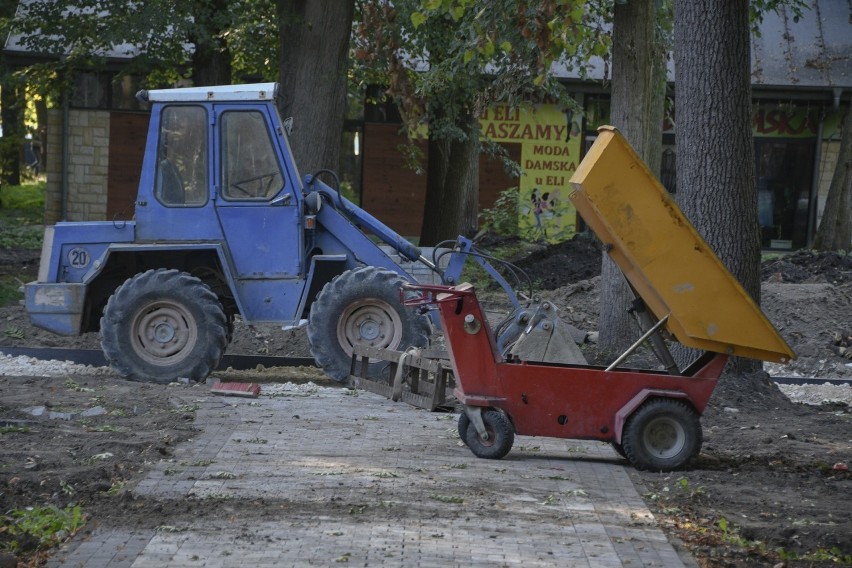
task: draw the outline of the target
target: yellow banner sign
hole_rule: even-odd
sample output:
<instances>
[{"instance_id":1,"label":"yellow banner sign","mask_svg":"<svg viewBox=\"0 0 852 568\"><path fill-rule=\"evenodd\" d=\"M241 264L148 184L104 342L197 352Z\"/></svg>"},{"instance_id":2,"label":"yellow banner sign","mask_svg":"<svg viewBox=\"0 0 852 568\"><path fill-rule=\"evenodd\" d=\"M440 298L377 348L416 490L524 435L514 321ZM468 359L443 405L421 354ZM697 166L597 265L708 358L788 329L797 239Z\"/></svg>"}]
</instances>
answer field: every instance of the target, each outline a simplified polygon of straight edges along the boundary
<instances>
[{"instance_id":1,"label":"yellow banner sign","mask_svg":"<svg viewBox=\"0 0 852 568\"><path fill-rule=\"evenodd\" d=\"M568 198L569 188L568 181L580 160L581 141L580 118L568 109L552 104L537 104L514 108L504 105L496 105L479 116L483 138L506 144L516 143L521 145L521 177L519 181L520 200L519 223L521 234L532 240L556 242L570 238L575 232L576 211Z\"/></svg>"}]
</instances>

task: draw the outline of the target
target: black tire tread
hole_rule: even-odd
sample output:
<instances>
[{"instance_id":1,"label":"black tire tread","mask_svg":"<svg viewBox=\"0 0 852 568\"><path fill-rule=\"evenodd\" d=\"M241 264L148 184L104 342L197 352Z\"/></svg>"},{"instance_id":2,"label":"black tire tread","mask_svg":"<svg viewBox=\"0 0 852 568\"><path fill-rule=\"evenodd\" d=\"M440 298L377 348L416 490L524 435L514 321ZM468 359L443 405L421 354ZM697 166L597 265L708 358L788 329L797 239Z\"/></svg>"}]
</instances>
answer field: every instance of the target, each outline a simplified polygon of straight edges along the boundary
<instances>
[{"instance_id":1,"label":"black tire tread","mask_svg":"<svg viewBox=\"0 0 852 568\"><path fill-rule=\"evenodd\" d=\"M228 321L221 304L215 293L198 278L175 269L152 269L127 279L109 299L100 320L102 349L111 367L122 377L131 380L165 384L179 377L186 377L196 381L204 380L218 365L228 343ZM171 290L178 290L178 294L190 298L203 316L204 332L207 336L207 343L200 355L179 369L158 368L151 370L149 365L135 359L129 346L125 345L124 325L138 308L138 299L148 297L167 298Z\"/></svg>"},{"instance_id":2,"label":"black tire tread","mask_svg":"<svg viewBox=\"0 0 852 568\"><path fill-rule=\"evenodd\" d=\"M399 288L405 281L398 273L389 270L373 267L360 267L342 273L326 284L317 296L311 307L309 323L307 331L311 352L317 363L329 376L339 381L345 381L348 377L351 361L337 341L336 331L337 321L343 309L355 298L379 297L393 306L398 306L403 328L401 343L396 349L403 350L413 346L427 346L431 331L430 324L427 318L416 313L413 308L402 307L399 300ZM367 374L370 378L378 378L382 365L371 364Z\"/></svg>"},{"instance_id":3,"label":"black tire tread","mask_svg":"<svg viewBox=\"0 0 852 568\"><path fill-rule=\"evenodd\" d=\"M467 444L466 438L467 434L470 424L470 419L464 411L460 414L457 426L458 432L459 437L464 444Z\"/></svg>"},{"instance_id":4,"label":"black tire tread","mask_svg":"<svg viewBox=\"0 0 852 568\"><path fill-rule=\"evenodd\" d=\"M637 470L662 471L671 471L683 466L699 453L703 442L703 435L699 416L695 410L685 402L670 398L655 398L647 401L630 416L625 424L622 439L622 448L626 457ZM687 440L687 445L679 455L670 459L662 459L652 456L643 448L642 439L642 432L644 425L658 414L668 414L682 422Z\"/></svg>"},{"instance_id":5,"label":"black tire tread","mask_svg":"<svg viewBox=\"0 0 852 568\"><path fill-rule=\"evenodd\" d=\"M485 459L501 459L512 449L515 434L513 425L509 419L503 412L494 409L482 412L482 419L487 429L493 430L495 439L493 443L489 445L483 444L475 428L470 425L467 429L465 442L470 449L477 457Z\"/></svg>"}]
</instances>

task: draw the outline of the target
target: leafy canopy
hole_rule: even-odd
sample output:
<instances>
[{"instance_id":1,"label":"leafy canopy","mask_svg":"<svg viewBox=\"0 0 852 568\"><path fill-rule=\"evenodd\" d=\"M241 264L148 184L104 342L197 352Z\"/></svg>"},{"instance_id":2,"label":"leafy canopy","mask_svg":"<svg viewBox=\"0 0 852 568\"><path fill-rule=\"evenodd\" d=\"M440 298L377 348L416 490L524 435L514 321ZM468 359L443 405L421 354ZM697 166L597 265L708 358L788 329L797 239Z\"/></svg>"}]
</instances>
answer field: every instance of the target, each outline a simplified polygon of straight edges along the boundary
<instances>
[{"instance_id":1,"label":"leafy canopy","mask_svg":"<svg viewBox=\"0 0 852 568\"><path fill-rule=\"evenodd\" d=\"M278 32L274 0L227 0L225 10L219 9L213 0L190 0L179 2L171 0L31 0L22 3L14 18L8 24L12 35L19 36L20 45L33 53L45 56L45 62L27 69L27 74L37 83L49 82L62 72L75 69L99 69L112 57L124 58L128 63L121 72L144 75L153 85L171 82L190 75L192 52L200 45L230 52L234 77L250 76L270 80L277 76L277 48Z\"/></svg>"},{"instance_id":2,"label":"leafy canopy","mask_svg":"<svg viewBox=\"0 0 852 568\"><path fill-rule=\"evenodd\" d=\"M455 125L466 117L477 114L496 101L517 106L524 102L550 100L571 104L563 87L554 75L553 64L558 63L582 76L591 56L602 56L609 52L609 36L604 24L610 17L611 2L596 0L589 2L574 0L396 0L392 3L376 0L365 0L356 30L356 59L366 66L383 70L388 95L400 108L409 131L415 131L424 123L444 139L463 136Z\"/></svg>"}]
</instances>

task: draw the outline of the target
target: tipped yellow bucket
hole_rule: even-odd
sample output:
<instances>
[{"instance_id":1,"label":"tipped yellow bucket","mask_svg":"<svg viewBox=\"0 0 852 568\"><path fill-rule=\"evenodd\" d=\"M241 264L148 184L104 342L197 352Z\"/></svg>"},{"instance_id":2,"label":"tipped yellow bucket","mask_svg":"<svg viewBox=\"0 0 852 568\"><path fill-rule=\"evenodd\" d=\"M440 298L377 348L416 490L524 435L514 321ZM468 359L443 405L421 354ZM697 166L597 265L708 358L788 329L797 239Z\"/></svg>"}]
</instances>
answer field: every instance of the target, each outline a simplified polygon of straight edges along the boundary
<instances>
[{"instance_id":1,"label":"tipped yellow bucket","mask_svg":"<svg viewBox=\"0 0 852 568\"><path fill-rule=\"evenodd\" d=\"M666 326L679 342L688 347L775 362L787 362L796 356L748 294L726 268L684 215L674 201L622 135L612 125L598 128L598 137L570 180L573 190L571 200L585 221L609 250L610 255L654 315L659 319L669 316Z\"/></svg>"}]
</instances>

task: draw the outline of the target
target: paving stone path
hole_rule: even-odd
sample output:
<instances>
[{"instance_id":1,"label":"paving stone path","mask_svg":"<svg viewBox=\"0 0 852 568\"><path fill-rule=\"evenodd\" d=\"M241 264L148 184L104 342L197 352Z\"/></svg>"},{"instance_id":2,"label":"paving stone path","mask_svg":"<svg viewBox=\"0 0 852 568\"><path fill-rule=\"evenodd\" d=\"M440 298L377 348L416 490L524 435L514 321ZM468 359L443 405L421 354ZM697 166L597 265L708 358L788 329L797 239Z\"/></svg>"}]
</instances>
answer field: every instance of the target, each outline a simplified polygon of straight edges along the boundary
<instances>
[{"instance_id":1,"label":"paving stone path","mask_svg":"<svg viewBox=\"0 0 852 568\"><path fill-rule=\"evenodd\" d=\"M398 566L441 567L449 566L678 567L685 563L664 536L629 479L622 462L606 444L519 436L511 453L500 461L476 459L460 442L456 431L457 415L425 412L369 393L310 385L265 385L260 399L206 396L197 401L198 436L178 449L173 461L159 464L133 489L138 496L167 499L209 499L221 502L221 516L199 518L177 527L97 529L85 539L79 537L51 560L49 566L158 568L163 567ZM232 503L257 503L257 514L235 514Z\"/></svg>"}]
</instances>

